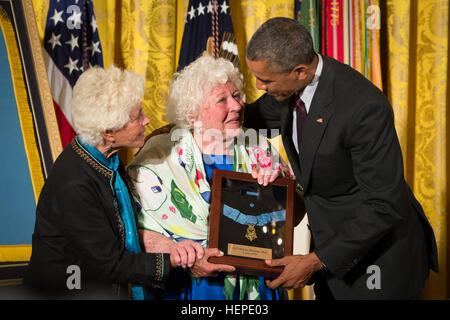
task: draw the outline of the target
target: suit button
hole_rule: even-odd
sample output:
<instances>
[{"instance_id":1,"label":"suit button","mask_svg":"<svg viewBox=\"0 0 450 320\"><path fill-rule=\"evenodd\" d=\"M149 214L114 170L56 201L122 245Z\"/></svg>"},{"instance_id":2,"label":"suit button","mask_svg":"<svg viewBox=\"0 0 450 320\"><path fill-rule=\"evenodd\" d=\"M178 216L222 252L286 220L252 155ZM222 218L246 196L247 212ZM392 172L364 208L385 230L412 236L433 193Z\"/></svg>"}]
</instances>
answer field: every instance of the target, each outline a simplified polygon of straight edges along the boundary
<instances>
[{"instance_id":1,"label":"suit button","mask_svg":"<svg viewBox=\"0 0 450 320\"><path fill-rule=\"evenodd\" d=\"M298 191L303 192L304 190L302 186L300 185L302 184L297 183L296 188Z\"/></svg>"}]
</instances>

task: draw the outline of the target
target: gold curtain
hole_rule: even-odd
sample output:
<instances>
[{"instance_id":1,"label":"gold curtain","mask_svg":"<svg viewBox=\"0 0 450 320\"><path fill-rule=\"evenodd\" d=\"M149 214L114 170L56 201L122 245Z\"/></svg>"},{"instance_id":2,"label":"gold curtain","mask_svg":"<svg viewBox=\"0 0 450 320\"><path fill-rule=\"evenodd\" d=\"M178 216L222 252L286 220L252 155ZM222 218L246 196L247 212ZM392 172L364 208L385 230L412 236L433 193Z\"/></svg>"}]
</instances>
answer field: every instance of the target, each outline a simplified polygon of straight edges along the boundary
<instances>
[{"instance_id":1,"label":"gold curtain","mask_svg":"<svg viewBox=\"0 0 450 320\"><path fill-rule=\"evenodd\" d=\"M447 122L447 107L449 103L449 71L448 56L449 41L448 37L449 27L449 0L387 0L387 34L388 46L387 91L395 113L397 130L404 155L405 175L408 183L421 204L435 232L438 245L440 274L438 275L432 272L423 295L424 299L450 299L449 266L448 262L449 246L447 234L449 229L448 209L450 204L448 191L449 183L449 128Z\"/></svg>"},{"instance_id":2,"label":"gold curtain","mask_svg":"<svg viewBox=\"0 0 450 320\"><path fill-rule=\"evenodd\" d=\"M383 70L387 78L385 90L394 108L398 133L404 156L406 179L423 206L436 234L439 252L440 275L432 273L423 298L449 298L450 285L447 260L449 219L447 220L449 175L447 168L450 161L447 155L449 130L446 125L446 107L449 103L448 33L449 25L448 0L384 0L379 2L387 9L382 13L387 21L387 47L380 48L387 58ZM94 8L101 39L105 68L113 64L136 71L146 77L146 92L144 98L144 110L151 120L147 133L166 124L165 111L168 84L176 68L181 41L188 0L93 0ZM262 94L255 87L255 81L245 63L245 45L258 26L270 17L279 16L294 17L294 0L271 0L265 1L251 0L233 1L229 4L241 63L241 69L244 76L247 101L252 102ZM40 35L43 40L49 0L33 0ZM121 156L126 161L132 157L132 152Z\"/></svg>"}]
</instances>

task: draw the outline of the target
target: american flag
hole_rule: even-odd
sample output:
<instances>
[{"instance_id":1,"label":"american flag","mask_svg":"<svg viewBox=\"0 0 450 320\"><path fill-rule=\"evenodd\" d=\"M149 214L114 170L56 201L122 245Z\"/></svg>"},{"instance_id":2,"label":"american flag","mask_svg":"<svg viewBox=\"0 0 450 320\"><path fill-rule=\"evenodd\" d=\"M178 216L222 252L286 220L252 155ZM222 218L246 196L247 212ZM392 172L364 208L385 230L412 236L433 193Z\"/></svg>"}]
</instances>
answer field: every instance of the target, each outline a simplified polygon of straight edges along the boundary
<instances>
[{"instance_id":1,"label":"american flag","mask_svg":"<svg viewBox=\"0 0 450 320\"><path fill-rule=\"evenodd\" d=\"M188 6L178 66L179 71L203 54L206 49L209 54L219 57L223 57L233 62L235 66L239 67L239 62L238 51L235 39L228 0L190 0Z\"/></svg>"},{"instance_id":2,"label":"american flag","mask_svg":"<svg viewBox=\"0 0 450 320\"><path fill-rule=\"evenodd\" d=\"M82 72L93 66L103 66L102 48L100 42L97 24L94 16L92 0L50 0L46 24L44 40L44 55L53 99L63 147L67 146L75 135L72 125L70 107L70 103L72 95L72 89Z\"/></svg>"}]
</instances>

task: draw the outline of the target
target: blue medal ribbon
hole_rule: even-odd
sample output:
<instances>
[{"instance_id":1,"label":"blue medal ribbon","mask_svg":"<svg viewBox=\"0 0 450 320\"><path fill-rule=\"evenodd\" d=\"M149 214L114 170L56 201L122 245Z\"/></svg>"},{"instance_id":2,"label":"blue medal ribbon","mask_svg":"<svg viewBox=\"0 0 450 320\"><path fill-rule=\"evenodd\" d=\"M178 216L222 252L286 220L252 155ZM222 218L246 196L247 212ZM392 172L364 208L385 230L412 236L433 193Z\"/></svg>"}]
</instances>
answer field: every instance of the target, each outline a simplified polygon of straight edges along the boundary
<instances>
[{"instance_id":1,"label":"blue medal ribbon","mask_svg":"<svg viewBox=\"0 0 450 320\"><path fill-rule=\"evenodd\" d=\"M281 210L262 214L256 216L252 215L245 214L236 209L224 204L223 207L223 215L241 224L246 225L250 224L258 226L263 226L273 221L276 222L285 221L285 210Z\"/></svg>"}]
</instances>

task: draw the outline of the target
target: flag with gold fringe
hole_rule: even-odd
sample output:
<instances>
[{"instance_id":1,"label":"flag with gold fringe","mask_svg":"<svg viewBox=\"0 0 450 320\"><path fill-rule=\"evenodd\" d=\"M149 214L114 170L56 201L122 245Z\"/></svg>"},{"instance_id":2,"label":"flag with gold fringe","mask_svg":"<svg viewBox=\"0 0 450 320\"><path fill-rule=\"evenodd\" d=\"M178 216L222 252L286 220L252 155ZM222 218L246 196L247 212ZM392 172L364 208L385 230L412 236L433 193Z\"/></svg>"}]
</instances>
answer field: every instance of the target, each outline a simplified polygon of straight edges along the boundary
<instances>
[{"instance_id":1,"label":"flag with gold fringe","mask_svg":"<svg viewBox=\"0 0 450 320\"><path fill-rule=\"evenodd\" d=\"M179 59L178 70L182 69L190 63L206 52L216 57L222 57L231 61L235 66L239 67L239 57L233 29L229 4L228 0L190 0L189 2Z\"/></svg>"},{"instance_id":2,"label":"flag with gold fringe","mask_svg":"<svg viewBox=\"0 0 450 320\"><path fill-rule=\"evenodd\" d=\"M76 134L72 127L70 104L72 93L72 89L82 72L95 65L103 66L102 48L100 42L97 25L94 14L92 0L50 0L44 38L44 55L59 128L63 147L67 146Z\"/></svg>"}]
</instances>

